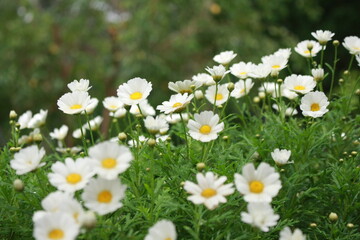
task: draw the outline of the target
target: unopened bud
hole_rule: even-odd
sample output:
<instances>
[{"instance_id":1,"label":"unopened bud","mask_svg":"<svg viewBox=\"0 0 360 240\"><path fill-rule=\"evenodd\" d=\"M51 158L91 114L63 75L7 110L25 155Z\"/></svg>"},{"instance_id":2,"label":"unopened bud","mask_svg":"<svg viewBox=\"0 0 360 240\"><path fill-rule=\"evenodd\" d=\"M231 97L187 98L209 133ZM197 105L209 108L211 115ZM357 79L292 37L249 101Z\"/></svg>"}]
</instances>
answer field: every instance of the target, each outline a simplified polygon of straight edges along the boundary
<instances>
[{"instance_id":1,"label":"unopened bud","mask_svg":"<svg viewBox=\"0 0 360 240\"><path fill-rule=\"evenodd\" d=\"M282 83L284 81L281 79L277 79L277 83Z\"/></svg>"},{"instance_id":2,"label":"unopened bud","mask_svg":"<svg viewBox=\"0 0 360 240\"><path fill-rule=\"evenodd\" d=\"M197 163L196 166L197 170L199 171L203 170L206 166L205 163L201 162L199 163Z\"/></svg>"},{"instance_id":3,"label":"unopened bud","mask_svg":"<svg viewBox=\"0 0 360 240\"><path fill-rule=\"evenodd\" d=\"M43 138L41 134L36 134L33 136L33 140L36 142L40 142L44 139Z\"/></svg>"},{"instance_id":4,"label":"unopened bud","mask_svg":"<svg viewBox=\"0 0 360 240\"><path fill-rule=\"evenodd\" d=\"M13 186L15 190L19 192L23 191L24 187L24 184L22 180L20 179L15 179L13 183Z\"/></svg>"},{"instance_id":5,"label":"unopened bud","mask_svg":"<svg viewBox=\"0 0 360 240\"><path fill-rule=\"evenodd\" d=\"M341 158L340 157L339 162L343 162L344 160L345 159Z\"/></svg>"},{"instance_id":6,"label":"unopened bud","mask_svg":"<svg viewBox=\"0 0 360 240\"><path fill-rule=\"evenodd\" d=\"M318 226L317 225L316 223L310 223L310 227L314 228Z\"/></svg>"},{"instance_id":7,"label":"unopened bud","mask_svg":"<svg viewBox=\"0 0 360 240\"><path fill-rule=\"evenodd\" d=\"M230 138L226 135L221 138L226 141L227 140Z\"/></svg>"},{"instance_id":8,"label":"unopened bud","mask_svg":"<svg viewBox=\"0 0 360 240\"><path fill-rule=\"evenodd\" d=\"M354 228L354 224L352 223L348 223L347 226L349 228Z\"/></svg>"},{"instance_id":9,"label":"unopened bud","mask_svg":"<svg viewBox=\"0 0 360 240\"><path fill-rule=\"evenodd\" d=\"M346 69L343 74L346 75L350 74L349 73L348 69L347 71Z\"/></svg>"},{"instance_id":10,"label":"unopened bud","mask_svg":"<svg viewBox=\"0 0 360 240\"><path fill-rule=\"evenodd\" d=\"M259 91L258 96L260 99L264 99L266 97L266 93L264 92L260 92Z\"/></svg>"},{"instance_id":11,"label":"unopened bud","mask_svg":"<svg viewBox=\"0 0 360 240\"><path fill-rule=\"evenodd\" d=\"M193 92L196 88L196 86L195 85L191 85L190 88Z\"/></svg>"},{"instance_id":12,"label":"unopened bud","mask_svg":"<svg viewBox=\"0 0 360 240\"><path fill-rule=\"evenodd\" d=\"M273 70L270 75L272 76L270 77L275 77L273 78L278 77L279 73L279 71L277 70Z\"/></svg>"},{"instance_id":13,"label":"unopened bud","mask_svg":"<svg viewBox=\"0 0 360 240\"><path fill-rule=\"evenodd\" d=\"M147 144L151 147L155 146L156 144L156 140L152 138L150 138L149 140L148 138Z\"/></svg>"},{"instance_id":14,"label":"unopened bud","mask_svg":"<svg viewBox=\"0 0 360 240\"><path fill-rule=\"evenodd\" d=\"M310 42L308 42L307 44L307 48L311 53L311 51L313 48L313 44Z\"/></svg>"},{"instance_id":15,"label":"unopened bud","mask_svg":"<svg viewBox=\"0 0 360 240\"><path fill-rule=\"evenodd\" d=\"M354 140L353 143L355 145L360 145L360 141L356 140Z\"/></svg>"},{"instance_id":16,"label":"unopened bud","mask_svg":"<svg viewBox=\"0 0 360 240\"><path fill-rule=\"evenodd\" d=\"M11 110L9 114L9 118L12 119L16 119L17 117L17 113L13 110Z\"/></svg>"},{"instance_id":17,"label":"unopened bud","mask_svg":"<svg viewBox=\"0 0 360 240\"><path fill-rule=\"evenodd\" d=\"M335 47L339 46L340 42L338 40L334 40L333 43L333 44Z\"/></svg>"},{"instance_id":18,"label":"unopened bud","mask_svg":"<svg viewBox=\"0 0 360 240\"><path fill-rule=\"evenodd\" d=\"M352 151L351 154L355 156L355 154L356 156L358 152L356 151Z\"/></svg>"},{"instance_id":19,"label":"unopened bud","mask_svg":"<svg viewBox=\"0 0 360 240\"><path fill-rule=\"evenodd\" d=\"M182 186L184 186L185 182L182 181L180 184Z\"/></svg>"},{"instance_id":20,"label":"unopened bud","mask_svg":"<svg viewBox=\"0 0 360 240\"><path fill-rule=\"evenodd\" d=\"M127 138L127 137L126 133L122 132L121 131L118 135L118 139L121 141L125 141Z\"/></svg>"},{"instance_id":21,"label":"unopened bud","mask_svg":"<svg viewBox=\"0 0 360 240\"><path fill-rule=\"evenodd\" d=\"M254 97L253 100L254 103L259 103L260 102L260 98L258 97Z\"/></svg>"},{"instance_id":22,"label":"unopened bud","mask_svg":"<svg viewBox=\"0 0 360 240\"><path fill-rule=\"evenodd\" d=\"M341 77L339 80L339 83L343 83L344 81L343 77L342 79Z\"/></svg>"},{"instance_id":23,"label":"unopened bud","mask_svg":"<svg viewBox=\"0 0 360 240\"><path fill-rule=\"evenodd\" d=\"M329 220L333 221L337 221L338 219L338 215L336 213L332 212L331 212L328 217L329 219Z\"/></svg>"},{"instance_id":24,"label":"unopened bud","mask_svg":"<svg viewBox=\"0 0 360 240\"><path fill-rule=\"evenodd\" d=\"M148 172L150 171L150 168L148 168L144 169Z\"/></svg>"},{"instance_id":25,"label":"unopened bud","mask_svg":"<svg viewBox=\"0 0 360 240\"><path fill-rule=\"evenodd\" d=\"M200 90L196 90L194 94L196 99L200 100L201 99L204 97L203 92Z\"/></svg>"},{"instance_id":26,"label":"unopened bud","mask_svg":"<svg viewBox=\"0 0 360 240\"><path fill-rule=\"evenodd\" d=\"M91 211L88 211L84 213L81 220L82 224L85 228L90 229L94 228L96 225L97 221L95 213Z\"/></svg>"},{"instance_id":27,"label":"unopened bud","mask_svg":"<svg viewBox=\"0 0 360 240\"><path fill-rule=\"evenodd\" d=\"M10 152L14 153L20 151L16 149L18 148L17 147L10 147Z\"/></svg>"},{"instance_id":28,"label":"unopened bud","mask_svg":"<svg viewBox=\"0 0 360 240\"><path fill-rule=\"evenodd\" d=\"M230 92L234 90L234 87L235 89L234 83L230 82L229 84L228 82L227 88Z\"/></svg>"},{"instance_id":29,"label":"unopened bud","mask_svg":"<svg viewBox=\"0 0 360 240\"><path fill-rule=\"evenodd\" d=\"M360 96L360 89L356 89L356 93L355 91L356 95Z\"/></svg>"}]
</instances>

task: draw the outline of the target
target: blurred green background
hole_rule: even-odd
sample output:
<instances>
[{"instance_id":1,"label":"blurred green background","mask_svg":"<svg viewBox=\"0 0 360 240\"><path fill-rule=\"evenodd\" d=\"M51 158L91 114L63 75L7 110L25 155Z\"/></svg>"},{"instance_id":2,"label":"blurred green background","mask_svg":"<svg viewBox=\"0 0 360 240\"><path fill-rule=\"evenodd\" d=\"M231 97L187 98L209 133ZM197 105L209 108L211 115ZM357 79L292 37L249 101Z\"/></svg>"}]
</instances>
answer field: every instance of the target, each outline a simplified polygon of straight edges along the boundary
<instances>
[{"instance_id":1,"label":"blurred green background","mask_svg":"<svg viewBox=\"0 0 360 240\"><path fill-rule=\"evenodd\" d=\"M100 103L105 96L115 95L118 85L134 77L141 77L153 82L154 88L149 100L154 106L169 97L170 92L167 88L167 82L189 79L194 75L204 71L205 66L213 66L212 57L223 50L234 50L238 55L235 62L246 61L260 62L260 57L281 48L294 47L300 40L312 39L310 32L320 29L336 32L335 39L342 41L344 37L351 35L360 36L358 9L360 9L360 1L329 0L233 0L213 1L207 0L75 0L0 0L0 7L0 142L4 143L9 133L8 114L11 109L16 110L19 115L29 109L37 113L41 108L49 110L47 125L51 129L65 123L71 125L72 118L57 110L56 100L64 93L68 91L66 84L75 79L86 78L90 80L93 87L90 91L91 96L99 98ZM350 58L346 51L341 47L340 57ZM98 114L102 114L102 107L97 107ZM294 52L292 58L298 57Z\"/></svg>"}]
</instances>

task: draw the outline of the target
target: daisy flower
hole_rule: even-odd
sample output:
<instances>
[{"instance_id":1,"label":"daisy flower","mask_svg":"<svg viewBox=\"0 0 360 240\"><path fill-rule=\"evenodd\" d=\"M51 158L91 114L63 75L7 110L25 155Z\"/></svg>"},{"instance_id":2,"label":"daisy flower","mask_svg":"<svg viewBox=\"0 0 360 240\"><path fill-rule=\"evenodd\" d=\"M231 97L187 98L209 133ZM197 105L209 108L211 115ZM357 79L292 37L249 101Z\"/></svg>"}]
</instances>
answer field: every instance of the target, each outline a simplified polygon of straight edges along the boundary
<instances>
[{"instance_id":1,"label":"daisy flower","mask_svg":"<svg viewBox=\"0 0 360 240\"><path fill-rule=\"evenodd\" d=\"M278 49L273 55L277 56L281 56L285 58L285 59L289 59L289 58L291 54L291 48L287 48L285 49Z\"/></svg>"},{"instance_id":2,"label":"daisy flower","mask_svg":"<svg viewBox=\"0 0 360 240\"><path fill-rule=\"evenodd\" d=\"M271 202L272 198L276 196L281 188L280 175L276 172L274 168L267 163L261 162L256 170L252 162L245 165L242 169L242 175L235 173L235 184L237 189L240 193L244 195L244 200L248 202Z\"/></svg>"},{"instance_id":3,"label":"daisy flower","mask_svg":"<svg viewBox=\"0 0 360 240\"><path fill-rule=\"evenodd\" d=\"M91 90L91 86L89 86L89 80L85 79L80 79L79 81L77 80L72 81L71 83L67 84L68 88L73 92L78 91L82 91L87 92L90 88Z\"/></svg>"},{"instance_id":4,"label":"daisy flower","mask_svg":"<svg viewBox=\"0 0 360 240\"><path fill-rule=\"evenodd\" d=\"M155 225L150 228L148 233L144 239L145 240L176 240L177 236L175 225L170 221L168 220L160 220L162 221L158 221Z\"/></svg>"},{"instance_id":5,"label":"daisy flower","mask_svg":"<svg viewBox=\"0 0 360 240\"><path fill-rule=\"evenodd\" d=\"M330 31L326 30L325 31L321 30L317 30L316 32L312 32L311 35L322 45L326 45L327 42L330 41L335 34Z\"/></svg>"},{"instance_id":6,"label":"daisy flower","mask_svg":"<svg viewBox=\"0 0 360 240\"><path fill-rule=\"evenodd\" d=\"M82 193L81 197L84 202L84 205L89 209L99 214L100 215L104 215L115 211L124 205L120 202L125 196L126 185L122 184L118 179L111 180L107 180L100 178L95 179L91 179L88 185L84 188L84 192Z\"/></svg>"},{"instance_id":7,"label":"daisy flower","mask_svg":"<svg viewBox=\"0 0 360 240\"><path fill-rule=\"evenodd\" d=\"M360 54L360 38L356 36L349 36L345 38L343 43L342 43L345 48L351 53L349 54L355 55Z\"/></svg>"},{"instance_id":8,"label":"daisy flower","mask_svg":"<svg viewBox=\"0 0 360 240\"><path fill-rule=\"evenodd\" d=\"M142 112L142 116L144 117L149 116L154 116L156 113L154 108L149 104L147 99L143 101L140 104L136 105L132 105L130 109L130 113L136 116L140 116ZM140 105L140 110L139 108ZM140 111L141 109L141 113Z\"/></svg>"},{"instance_id":9,"label":"daisy flower","mask_svg":"<svg viewBox=\"0 0 360 240\"><path fill-rule=\"evenodd\" d=\"M158 105L156 109L166 114L173 113L178 113L184 110L185 108L190 102L194 96L192 95L194 94L188 95L188 93L180 94L181 93L175 95L171 95L171 96L169 101L165 101L161 104L163 105Z\"/></svg>"},{"instance_id":10,"label":"daisy flower","mask_svg":"<svg viewBox=\"0 0 360 240\"><path fill-rule=\"evenodd\" d=\"M288 161L290 157L291 153L291 150L281 149L276 148L272 153L271 151L271 155L273 159L277 165L283 165L289 163Z\"/></svg>"},{"instance_id":11,"label":"daisy flower","mask_svg":"<svg viewBox=\"0 0 360 240\"><path fill-rule=\"evenodd\" d=\"M44 125L47 117L48 111L49 110L45 110L41 109L39 113L35 114L30 120L28 123L28 128L38 128Z\"/></svg>"},{"instance_id":12,"label":"daisy flower","mask_svg":"<svg viewBox=\"0 0 360 240\"><path fill-rule=\"evenodd\" d=\"M189 94L193 93L193 90L198 88L201 87L202 84L199 82L191 80L185 80L183 81L169 82L168 84L168 88L173 91L179 93L183 94L185 93L189 93Z\"/></svg>"},{"instance_id":13,"label":"daisy flower","mask_svg":"<svg viewBox=\"0 0 360 240\"><path fill-rule=\"evenodd\" d=\"M248 74L249 76L250 77L258 79L264 79L272 72L272 68L269 64L261 63L257 65L254 65L252 69L252 70L253 71Z\"/></svg>"},{"instance_id":14,"label":"daisy flower","mask_svg":"<svg viewBox=\"0 0 360 240\"><path fill-rule=\"evenodd\" d=\"M223 65L227 65L238 55L236 54L232 51L224 51L219 54L215 56L214 56L213 60L218 63Z\"/></svg>"},{"instance_id":15,"label":"daisy flower","mask_svg":"<svg viewBox=\"0 0 360 240\"><path fill-rule=\"evenodd\" d=\"M316 84L316 82L312 76L308 76L292 74L292 75L286 77L284 81L284 86L288 89L294 91L298 93L305 94L311 91L315 88Z\"/></svg>"},{"instance_id":16,"label":"daisy flower","mask_svg":"<svg viewBox=\"0 0 360 240\"><path fill-rule=\"evenodd\" d=\"M300 109L302 110L302 114L305 116L309 116L314 118L321 117L328 111L327 107L329 104L328 98L326 96L323 92L316 91L314 92L310 92L303 96L301 100Z\"/></svg>"},{"instance_id":17,"label":"daisy flower","mask_svg":"<svg viewBox=\"0 0 360 240\"><path fill-rule=\"evenodd\" d=\"M263 203L248 203L247 208L248 212L241 212L241 217L242 221L260 229L260 230L264 232L268 232L269 231L269 227L275 226L280 217L276 214L274 214L274 211L269 203L265 203L261 202Z\"/></svg>"},{"instance_id":18,"label":"daisy flower","mask_svg":"<svg viewBox=\"0 0 360 240\"><path fill-rule=\"evenodd\" d=\"M64 125L63 124L60 128L56 128L52 131L54 132L50 132L50 136L52 139L56 139L56 140L60 141L64 140L67 134L69 129L68 126Z\"/></svg>"},{"instance_id":19,"label":"daisy flower","mask_svg":"<svg viewBox=\"0 0 360 240\"><path fill-rule=\"evenodd\" d=\"M216 86L210 86L205 92L205 96L208 101L212 104L216 103L214 104L217 106L218 106L224 103L228 100L229 96L229 91L227 87L227 84L221 84L223 85L218 85L218 89L216 94Z\"/></svg>"},{"instance_id":20,"label":"daisy flower","mask_svg":"<svg viewBox=\"0 0 360 240\"><path fill-rule=\"evenodd\" d=\"M41 167L45 165L45 163L40 163L40 162L45 155L45 151L43 147L39 149L36 145L33 145L22 149L18 152L14 154L14 158L10 162L11 167L15 170L17 175L22 175Z\"/></svg>"},{"instance_id":21,"label":"daisy flower","mask_svg":"<svg viewBox=\"0 0 360 240\"><path fill-rule=\"evenodd\" d=\"M286 227L280 232L280 236L279 240L306 240L306 236L303 234L301 230L296 228L292 234L290 227Z\"/></svg>"},{"instance_id":22,"label":"daisy flower","mask_svg":"<svg viewBox=\"0 0 360 240\"><path fill-rule=\"evenodd\" d=\"M215 82L217 82L221 81L224 77L229 71L226 71L225 67L223 65L220 65L216 66L211 67L213 68L208 67L205 69L212 77Z\"/></svg>"},{"instance_id":23,"label":"daisy flower","mask_svg":"<svg viewBox=\"0 0 360 240\"><path fill-rule=\"evenodd\" d=\"M318 68L316 69L312 69L311 72L314 79L314 81L319 82L323 80L324 78L324 69L322 68Z\"/></svg>"},{"instance_id":24,"label":"daisy flower","mask_svg":"<svg viewBox=\"0 0 360 240\"><path fill-rule=\"evenodd\" d=\"M230 67L230 73L235 76L241 79L245 79L250 76L248 74L252 72L255 65L256 64L250 63L252 62L247 63L243 62L238 62L240 63L235 64Z\"/></svg>"},{"instance_id":25,"label":"daisy flower","mask_svg":"<svg viewBox=\"0 0 360 240\"><path fill-rule=\"evenodd\" d=\"M90 102L90 97L88 93L89 92L79 91L74 91L76 92L67 93L62 96L57 102L57 104L60 110L67 114L76 114L81 112L84 111Z\"/></svg>"},{"instance_id":26,"label":"daisy flower","mask_svg":"<svg viewBox=\"0 0 360 240\"><path fill-rule=\"evenodd\" d=\"M224 198L234 192L233 183L223 185L228 178L224 176L219 177L215 176L213 172L208 172L204 175L198 172L196 176L198 184L188 181L185 182L184 187L185 190L192 195L186 198L191 201L195 204L203 204L210 210L215 209L220 203L224 203L228 201Z\"/></svg>"},{"instance_id":27,"label":"daisy flower","mask_svg":"<svg viewBox=\"0 0 360 240\"><path fill-rule=\"evenodd\" d=\"M103 101L103 106L108 110L112 112L116 112L119 109L124 107L124 105L118 97L110 96L112 97L106 97Z\"/></svg>"},{"instance_id":28,"label":"daisy flower","mask_svg":"<svg viewBox=\"0 0 360 240\"><path fill-rule=\"evenodd\" d=\"M88 130L95 131L99 128L103 120L103 117L102 116L99 116L95 117L96 118L90 120L89 123L85 123L83 126L83 129L88 129ZM89 128L89 124L90 126L90 130Z\"/></svg>"},{"instance_id":29,"label":"daisy flower","mask_svg":"<svg viewBox=\"0 0 360 240\"><path fill-rule=\"evenodd\" d=\"M158 116L155 117L155 118L151 116L148 116L144 121L145 128L152 134L162 133L166 133L167 132L169 128L169 124L167 122L164 117Z\"/></svg>"},{"instance_id":30,"label":"daisy flower","mask_svg":"<svg viewBox=\"0 0 360 240\"><path fill-rule=\"evenodd\" d=\"M193 76L192 79L194 81L200 84L200 86L207 85L205 86L215 85L216 83L210 75L205 73L200 73L198 74Z\"/></svg>"},{"instance_id":31,"label":"daisy flower","mask_svg":"<svg viewBox=\"0 0 360 240\"><path fill-rule=\"evenodd\" d=\"M314 57L316 56L318 52L320 52L322 48L320 44L317 42L313 40L304 40L297 44L297 45L294 49L296 52L302 56L307 58Z\"/></svg>"},{"instance_id":32,"label":"daisy flower","mask_svg":"<svg viewBox=\"0 0 360 240\"><path fill-rule=\"evenodd\" d=\"M266 56L262 57L262 63L266 64L267 65L271 68L271 74L275 74L277 73L286 67L287 67L288 59L281 55L268 55L270 56Z\"/></svg>"},{"instance_id":33,"label":"daisy flower","mask_svg":"<svg viewBox=\"0 0 360 240\"><path fill-rule=\"evenodd\" d=\"M94 170L99 176L105 179L111 180L117 178L118 174L123 172L130 166L130 162L134 159L133 158L132 154L128 147L120 145L114 142L107 141L105 142L99 143L89 148L88 154L91 159L91 163Z\"/></svg>"},{"instance_id":34,"label":"daisy flower","mask_svg":"<svg viewBox=\"0 0 360 240\"><path fill-rule=\"evenodd\" d=\"M78 190L83 189L90 179L94 174L92 167L89 164L90 158L79 158L75 161L70 158L66 158L64 163L62 162L57 162L53 164L51 168L52 172L48 174L49 182L59 190L67 192L74 192Z\"/></svg>"},{"instance_id":35,"label":"daisy flower","mask_svg":"<svg viewBox=\"0 0 360 240\"><path fill-rule=\"evenodd\" d=\"M62 239L60 240L75 240L78 234L79 234L80 226L78 223L77 225L75 221L69 214L61 212L57 212L55 213L47 213L43 215L39 218L34 221L34 226L33 237L37 240Z\"/></svg>"},{"instance_id":36,"label":"daisy flower","mask_svg":"<svg viewBox=\"0 0 360 240\"><path fill-rule=\"evenodd\" d=\"M116 118L121 118L125 116L126 116L127 110L124 108L119 108L118 110L114 112L110 112L109 115L110 116ZM137 105L133 105L131 108L134 106L135 106Z\"/></svg>"},{"instance_id":37,"label":"daisy flower","mask_svg":"<svg viewBox=\"0 0 360 240\"><path fill-rule=\"evenodd\" d=\"M28 128L29 121L32 119L32 111L28 110L19 117L18 122L20 125L20 129L23 129Z\"/></svg>"},{"instance_id":38,"label":"daisy flower","mask_svg":"<svg viewBox=\"0 0 360 240\"><path fill-rule=\"evenodd\" d=\"M152 89L152 84L146 80L142 78L137 77L137 78L130 79L127 83L122 83L117 90L117 94L120 99L124 104L129 105L134 105L138 104L144 100L148 97Z\"/></svg>"},{"instance_id":39,"label":"daisy flower","mask_svg":"<svg viewBox=\"0 0 360 240\"><path fill-rule=\"evenodd\" d=\"M254 84L252 81L253 80L249 78L244 81L245 80L240 80L237 82L236 82L234 86L235 86L234 90L231 92L230 96L234 97L235 98L240 98L244 96L249 93Z\"/></svg>"},{"instance_id":40,"label":"daisy flower","mask_svg":"<svg viewBox=\"0 0 360 240\"><path fill-rule=\"evenodd\" d=\"M224 124L223 122L219 124L219 116L211 111L204 111L199 114L195 113L194 117L195 121L190 119L187 125L189 129L189 133L191 137L202 142L208 142L214 140L218 137L218 133L222 131L224 128Z\"/></svg>"},{"instance_id":41,"label":"daisy flower","mask_svg":"<svg viewBox=\"0 0 360 240\"><path fill-rule=\"evenodd\" d=\"M85 111L81 112L81 114L92 114L97 106L99 102L100 101L96 98L91 98L89 104L86 106Z\"/></svg>"}]
</instances>

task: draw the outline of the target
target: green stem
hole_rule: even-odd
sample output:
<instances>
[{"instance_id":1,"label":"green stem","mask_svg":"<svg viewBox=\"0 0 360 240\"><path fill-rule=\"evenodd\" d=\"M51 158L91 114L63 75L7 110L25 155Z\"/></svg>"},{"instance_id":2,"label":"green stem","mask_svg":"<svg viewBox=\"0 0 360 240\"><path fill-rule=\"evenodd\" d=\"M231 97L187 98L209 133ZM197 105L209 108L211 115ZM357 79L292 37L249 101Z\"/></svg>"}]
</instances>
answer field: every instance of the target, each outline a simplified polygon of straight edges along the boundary
<instances>
[{"instance_id":1,"label":"green stem","mask_svg":"<svg viewBox=\"0 0 360 240\"><path fill-rule=\"evenodd\" d=\"M183 118L182 113L180 113L180 117L182 122L182 124L184 135L186 145L187 153L187 157L189 160L190 155L189 142L188 144L187 133L184 119Z\"/></svg>"},{"instance_id":2,"label":"green stem","mask_svg":"<svg viewBox=\"0 0 360 240\"><path fill-rule=\"evenodd\" d=\"M82 141L85 155L87 155L87 146L85 136L83 131L81 119L81 115L79 113L78 115L78 121L80 128Z\"/></svg>"},{"instance_id":3,"label":"green stem","mask_svg":"<svg viewBox=\"0 0 360 240\"><path fill-rule=\"evenodd\" d=\"M352 65L355 55L352 55L351 57L347 71L350 71Z\"/></svg>"},{"instance_id":4,"label":"green stem","mask_svg":"<svg viewBox=\"0 0 360 240\"><path fill-rule=\"evenodd\" d=\"M216 87L215 92L214 101L213 108L213 112L215 112L217 98L218 88L218 82L216 82L215 89Z\"/></svg>"},{"instance_id":5,"label":"green stem","mask_svg":"<svg viewBox=\"0 0 360 240\"><path fill-rule=\"evenodd\" d=\"M334 80L335 76L335 72L337 61L337 50L338 46L335 46L335 50L334 57L333 67L331 73L332 71L331 83L329 95L329 101L331 98L333 87Z\"/></svg>"},{"instance_id":6,"label":"green stem","mask_svg":"<svg viewBox=\"0 0 360 240\"><path fill-rule=\"evenodd\" d=\"M91 142L93 146L94 144L94 140L92 131L91 127L88 113L85 111L86 119L89 129L91 138Z\"/></svg>"}]
</instances>

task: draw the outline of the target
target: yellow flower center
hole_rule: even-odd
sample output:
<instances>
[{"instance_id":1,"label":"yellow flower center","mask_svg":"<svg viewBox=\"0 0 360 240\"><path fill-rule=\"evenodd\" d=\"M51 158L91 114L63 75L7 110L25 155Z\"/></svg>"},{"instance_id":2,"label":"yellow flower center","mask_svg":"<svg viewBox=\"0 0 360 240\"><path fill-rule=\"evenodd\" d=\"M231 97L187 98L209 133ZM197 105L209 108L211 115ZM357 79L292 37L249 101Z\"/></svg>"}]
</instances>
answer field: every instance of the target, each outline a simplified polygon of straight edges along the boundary
<instances>
[{"instance_id":1,"label":"yellow flower center","mask_svg":"<svg viewBox=\"0 0 360 240\"><path fill-rule=\"evenodd\" d=\"M298 85L293 88L296 90L305 90L305 87L301 85Z\"/></svg>"},{"instance_id":2,"label":"yellow flower center","mask_svg":"<svg viewBox=\"0 0 360 240\"><path fill-rule=\"evenodd\" d=\"M173 108L180 107L182 106L182 103L178 102L177 101L174 105L173 103Z\"/></svg>"},{"instance_id":3,"label":"yellow flower center","mask_svg":"<svg viewBox=\"0 0 360 240\"><path fill-rule=\"evenodd\" d=\"M280 65L273 65L272 67L273 69L277 69L280 68Z\"/></svg>"},{"instance_id":4,"label":"yellow flower center","mask_svg":"<svg viewBox=\"0 0 360 240\"><path fill-rule=\"evenodd\" d=\"M168 237L168 238L163 239L165 240L172 240L172 238Z\"/></svg>"},{"instance_id":5,"label":"yellow flower center","mask_svg":"<svg viewBox=\"0 0 360 240\"><path fill-rule=\"evenodd\" d=\"M312 52L308 50L305 50L304 53L306 54L310 54Z\"/></svg>"},{"instance_id":6,"label":"yellow flower center","mask_svg":"<svg viewBox=\"0 0 360 240\"><path fill-rule=\"evenodd\" d=\"M315 103L314 102L311 106L311 111L319 111L320 109L320 108L319 104Z\"/></svg>"},{"instance_id":7,"label":"yellow flower center","mask_svg":"<svg viewBox=\"0 0 360 240\"><path fill-rule=\"evenodd\" d=\"M220 93L216 94L216 95L215 99L218 100L222 100L223 99L223 95Z\"/></svg>"},{"instance_id":8,"label":"yellow flower center","mask_svg":"<svg viewBox=\"0 0 360 240\"><path fill-rule=\"evenodd\" d=\"M190 89L186 89L178 91L182 94L186 93L190 93L188 94L192 93L192 90Z\"/></svg>"},{"instance_id":9,"label":"yellow flower center","mask_svg":"<svg viewBox=\"0 0 360 240\"><path fill-rule=\"evenodd\" d=\"M48 233L48 237L51 239L62 239L64 236L64 232L60 229L53 229Z\"/></svg>"},{"instance_id":10,"label":"yellow flower center","mask_svg":"<svg viewBox=\"0 0 360 240\"><path fill-rule=\"evenodd\" d=\"M264 188L264 184L260 181L258 181L254 180L256 181L251 181L249 185L250 191L250 192L255 193L260 193L262 192Z\"/></svg>"},{"instance_id":11,"label":"yellow flower center","mask_svg":"<svg viewBox=\"0 0 360 240\"><path fill-rule=\"evenodd\" d=\"M82 105L80 104L75 104L71 106L70 109L81 109L82 107Z\"/></svg>"},{"instance_id":12,"label":"yellow flower center","mask_svg":"<svg viewBox=\"0 0 360 240\"><path fill-rule=\"evenodd\" d=\"M135 92L131 94L130 97L132 100L137 100L142 98L142 93L138 92Z\"/></svg>"},{"instance_id":13,"label":"yellow flower center","mask_svg":"<svg viewBox=\"0 0 360 240\"><path fill-rule=\"evenodd\" d=\"M82 176L80 174L74 173L70 173L72 174L67 175L66 179L68 183L73 184L75 184L81 181L82 180Z\"/></svg>"},{"instance_id":14,"label":"yellow flower center","mask_svg":"<svg viewBox=\"0 0 360 240\"><path fill-rule=\"evenodd\" d=\"M117 109L119 107L115 105L110 105L109 108L113 109Z\"/></svg>"},{"instance_id":15,"label":"yellow flower center","mask_svg":"<svg viewBox=\"0 0 360 240\"><path fill-rule=\"evenodd\" d=\"M238 74L242 75L246 75L248 73L246 72L241 72Z\"/></svg>"},{"instance_id":16,"label":"yellow flower center","mask_svg":"<svg viewBox=\"0 0 360 240\"><path fill-rule=\"evenodd\" d=\"M217 191L211 188L207 188L203 190L201 194L201 196L206 197L204 198L209 198L215 196L217 193Z\"/></svg>"},{"instance_id":17,"label":"yellow flower center","mask_svg":"<svg viewBox=\"0 0 360 240\"><path fill-rule=\"evenodd\" d=\"M113 158L106 158L104 159L103 159L101 163L102 163L102 167L105 168L109 169L113 168L117 165L117 161Z\"/></svg>"},{"instance_id":18,"label":"yellow flower center","mask_svg":"<svg viewBox=\"0 0 360 240\"><path fill-rule=\"evenodd\" d=\"M110 191L106 190L103 191L98 194L98 199L97 197L98 202L103 203L107 203L111 202L112 198L112 193Z\"/></svg>"},{"instance_id":19,"label":"yellow flower center","mask_svg":"<svg viewBox=\"0 0 360 240\"><path fill-rule=\"evenodd\" d=\"M211 131L211 127L208 125L202 125L199 130L201 132L199 133L205 134L209 134Z\"/></svg>"}]
</instances>

